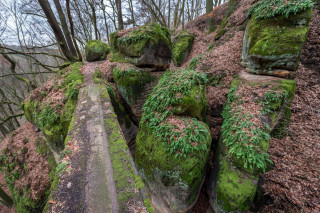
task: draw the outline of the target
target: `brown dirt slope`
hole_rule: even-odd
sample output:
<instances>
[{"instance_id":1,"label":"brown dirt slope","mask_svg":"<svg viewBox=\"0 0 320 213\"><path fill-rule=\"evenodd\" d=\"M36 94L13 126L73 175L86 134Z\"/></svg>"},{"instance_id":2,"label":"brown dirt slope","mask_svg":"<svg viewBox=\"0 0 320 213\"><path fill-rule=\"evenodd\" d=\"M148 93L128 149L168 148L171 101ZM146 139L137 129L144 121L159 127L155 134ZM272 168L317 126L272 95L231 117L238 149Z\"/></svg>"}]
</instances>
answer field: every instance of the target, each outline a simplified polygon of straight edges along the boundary
<instances>
[{"instance_id":1,"label":"brown dirt slope","mask_svg":"<svg viewBox=\"0 0 320 213\"><path fill-rule=\"evenodd\" d=\"M6 137L0 144L0 155L1 157L0 166L7 168L7 171L2 171L2 174L6 177L12 179L16 173L19 175L13 183L14 187L18 189L20 193L24 192L26 186L28 190L26 197L36 204L41 206L44 200L46 191L50 188L50 178L49 174L51 170L47 156L39 154L37 150L36 143L45 143L45 142L41 133L36 131L38 129L32 124L27 122L12 133L12 135ZM2 208L5 212L7 210Z\"/></svg>"},{"instance_id":2,"label":"brown dirt slope","mask_svg":"<svg viewBox=\"0 0 320 213\"><path fill-rule=\"evenodd\" d=\"M297 72L296 83L297 81L297 90L291 108L292 112L291 123L289 127L287 136L283 139L272 139L270 144L269 153L275 165L274 169L268 172L262 176L264 180L263 188L267 194L269 194L274 201L272 205L264 207L261 212L320 212L320 121L320 11L315 9L307 42L303 47L300 66Z\"/></svg>"}]
</instances>

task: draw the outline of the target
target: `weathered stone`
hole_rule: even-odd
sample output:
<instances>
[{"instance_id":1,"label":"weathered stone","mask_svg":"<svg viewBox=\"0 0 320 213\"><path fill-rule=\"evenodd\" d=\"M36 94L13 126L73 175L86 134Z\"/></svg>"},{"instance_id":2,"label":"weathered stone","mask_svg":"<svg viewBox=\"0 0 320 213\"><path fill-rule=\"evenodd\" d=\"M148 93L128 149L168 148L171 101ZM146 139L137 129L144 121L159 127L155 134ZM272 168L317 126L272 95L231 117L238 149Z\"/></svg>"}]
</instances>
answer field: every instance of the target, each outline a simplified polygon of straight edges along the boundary
<instances>
[{"instance_id":1,"label":"weathered stone","mask_svg":"<svg viewBox=\"0 0 320 213\"><path fill-rule=\"evenodd\" d=\"M110 35L111 41L111 56L110 60L113 62L125 62L134 64L139 67L152 67L156 68L160 70L165 70L169 66L171 59L171 42L170 33L168 29L159 25L160 24L152 23L134 30L127 32L129 33L124 32L114 33ZM125 34L121 36L118 34Z\"/></svg>"},{"instance_id":2,"label":"weathered stone","mask_svg":"<svg viewBox=\"0 0 320 213\"><path fill-rule=\"evenodd\" d=\"M142 109L147 97L151 92L154 87L156 86L158 81L163 73L164 72L152 72L146 69L134 67L135 66L130 66L130 68L113 68L113 76L118 92L125 103L126 108L131 112L131 117L137 125L139 123L142 116L143 111Z\"/></svg>"},{"instance_id":3,"label":"weathered stone","mask_svg":"<svg viewBox=\"0 0 320 213\"><path fill-rule=\"evenodd\" d=\"M85 49L86 56L86 60L89 62L99 61L101 60L105 60L107 55L108 54L110 50L109 46L105 43L101 41L97 40L95 40L87 42Z\"/></svg>"},{"instance_id":4,"label":"weathered stone","mask_svg":"<svg viewBox=\"0 0 320 213\"><path fill-rule=\"evenodd\" d=\"M248 210L254 198L257 189L257 185L259 178L259 174L263 173L271 167L272 163L268 157L267 152L271 136L282 137L286 134L286 129L290 120L290 106L295 90L295 81L291 80L285 80L275 77L254 75L241 71L239 77L232 82L230 91L228 97L228 102L223 112L224 122L222 126L221 135L215 160L216 170L211 173L207 190L210 197L210 203L216 212L244 212ZM247 107L251 107L257 104L259 103L258 111L249 112L244 109ZM245 90L245 95L240 92ZM244 96L246 101L242 99Z\"/></svg>"},{"instance_id":5,"label":"weathered stone","mask_svg":"<svg viewBox=\"0 0 320 213\"><path fill-rule=\"evenodd\" d=\"M154 208L160 212L187 212L195 203L201 188L205 175L205 167L209 156L209 152L201 151L188 155L187 159L176 157L167 151L162 142L158 141L154 132L141 123L139 132L136 141L136 155L135 157L138 171L150 192L150 197ZM207 125L202 122L200 124L207 128L206 137L206 141L196 141L200 143L204 143L209 147L211 143L211 137Z\"/></svg>"},{"instance_id":6,"label":"weathered stone","mask_svg":"<svg viewBox=\"0 0 320 213\"><path fill-rule=\"evenodd\" d=\"M190 33L187 31L181 31L175 36L172 49L172 59L173 61L176 66L180 66L187 58L192 48L194 40L194 36Z\"/></svg>"},{"instance_id":7,"label":"weathered stone","mask_svg":"<svg viewBox=\"0 0 320 213\"><path fill-rule=\"evenodd\" d=\"M284 16L279 16L267 19L258 19L253 16L249 22L246 29L243 42L242 60L246 65L251 73L278 76L278 77L293 78L297 69L299 64L302 46L305 42L309 28L309 23L312 16L312 9L308 9L297 14L290 14L288 18Z\"/></svg>"}]
</instances>

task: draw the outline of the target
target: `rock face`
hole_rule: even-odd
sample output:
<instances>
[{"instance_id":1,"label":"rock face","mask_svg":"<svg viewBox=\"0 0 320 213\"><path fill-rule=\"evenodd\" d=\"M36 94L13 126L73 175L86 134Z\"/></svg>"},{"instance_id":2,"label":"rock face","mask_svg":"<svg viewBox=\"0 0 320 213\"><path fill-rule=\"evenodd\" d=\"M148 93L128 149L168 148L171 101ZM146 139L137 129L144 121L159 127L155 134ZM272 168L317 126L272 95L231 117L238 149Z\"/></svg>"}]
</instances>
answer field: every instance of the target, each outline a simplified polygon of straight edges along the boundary
<instances>
[{"instance_id":1,"label":"rock face","mask_svg":"<svg viewBox=\"0 0 320 213\"><path fill-rule=\"evenodd\" d=\"M49 143L56 148L61 149L64 147L64 140L67 134L68 128L71 121L72 115L76 106L79 90L84 80L80 70L81 63L76 63L58 72L55 78L47 83L43 86L33 91L24 104L24 111L26 119L40 128ZM58 82L55 85L54 82Z\"/></svg>"},{"instance_id":2,"label":"rock face","mask_svg":"<svg viewBox=\"0 0 320 213\"><path fill-rule=\"evenodd\" d=\"M164 72L152 72L149 70L130 65L126 68L122 67L123 68L117 67L113 69L113 77L119 94L124 101L127 108L130 111L131 117L137 125L140 121L142 116L143 111L142 109L147 97L151 92L153 88L157 85L159 79Z\"/></svg>"},{"instance_id":3,"label":"rock face","mask_svg":"<svg viewBox=\"0 0 320 213\"><path fill-rule=\"evenodd\" d=\"M290 80L283 80L278 78L265 76L258 76L242 72L239 78L233 81L228 96L227 104L224 109L223 116L224 120L221 131L222 133L218 146L217 155L215 159L217 167L212 173L209 182L208 192L210 195L210 203L216 212L244 212L248 210L254 198L256 192L259 175L269 169L272 164L267 152L271 135L274 137L284 137L290 120L290 106L295 90L296 81Z\"/></svg>"},{"instance_id":4,"label":"rock face","mask_svg":"<svg viewBox=\"0 0 320 213\"><path fill-rule=\"evenodd\" d=\"M161 77L158 84L148 98L144 106L144 111L136 141L136 149L135 158L138 170L149 191L151 198L151 202L156 211L163 212L185 212L192 208L198 196L203 180L211 143L211 137L209 129L205 123L201 121L206 111L206 107L207 103L205 93L205 79L204 75L194 71L187 70L179 70L174 72L169 71Z\"/></svg>"},{"instance_id":5,"label":"rock face","mask_svg":"<svg viewBox=\"0 0 320 213\"><path fill-rule=\"evenodd\" d=\"M99 40L95 40L87 42L85 49L86 56L86 60L89 62L99 61L101 60L105 60L107 55L108 54L110 50L109 46L105 43Z\"/></svg>"},{"instance_id":6,"label":"rock face","mask_svg":"<svg viewBox=\"0 0 320 213\"><path fill-rule=\"evenodd\" d=\"M192 48L194 40L194 36L190 33L187 31L180 31L176 37L174 38L172 50L172 59L175 65L175 66L179 66L185 61L189 54Z\"/></svg>"},{"instance_id":7,"label":"rock face","mask_svg":"<svg viewBox=\"0 0 320 213\"><path fill-rule=\"evenodd\" d=\"M242 59L251 73L271 75L280 77L293 78L297 69L299 64L302 46L305 42L309 28L309 23L312 16L312 9L308 9L297 14L290 14L287 19L285 16L277 16L273 18L259 19L254 16L252 17L247 26L244 38L243 45Z\"/></svg>"},{"instance_id":8,"label":"rock face","mask_svg":"<svg viewBox=\"0 0 320 213\"><path fill-rule=\"evenodd\" d=\"M111 56L110 60L113 62L124 62L131 63L139 67L151 67L156 68L159 70L165 70L169 66L171 58L171 44L170 31L166 28L159 25L160 24L152 23L136 29L131 30L133 31L127 31L116 33L111 34Z\"/></svg>"}]
</instances>

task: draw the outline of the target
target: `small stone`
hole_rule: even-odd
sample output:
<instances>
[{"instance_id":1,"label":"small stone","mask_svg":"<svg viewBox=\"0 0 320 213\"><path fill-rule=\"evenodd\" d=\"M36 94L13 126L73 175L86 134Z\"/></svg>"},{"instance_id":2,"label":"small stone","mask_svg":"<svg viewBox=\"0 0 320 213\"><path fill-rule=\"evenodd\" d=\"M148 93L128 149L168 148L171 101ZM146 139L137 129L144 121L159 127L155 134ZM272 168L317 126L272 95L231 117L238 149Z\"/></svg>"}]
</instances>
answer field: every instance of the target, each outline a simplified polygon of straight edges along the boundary
<instances>
[{"instance_id":1,"label":"small stone","mask_svg":"<svg viewBox=\"0 0 320 213\"><path fill-rule=\"evenodd\" d=\"M71 182L68 182L67 187L68 189L71 188L72 184Z\"/></svg>"}]
</instances>

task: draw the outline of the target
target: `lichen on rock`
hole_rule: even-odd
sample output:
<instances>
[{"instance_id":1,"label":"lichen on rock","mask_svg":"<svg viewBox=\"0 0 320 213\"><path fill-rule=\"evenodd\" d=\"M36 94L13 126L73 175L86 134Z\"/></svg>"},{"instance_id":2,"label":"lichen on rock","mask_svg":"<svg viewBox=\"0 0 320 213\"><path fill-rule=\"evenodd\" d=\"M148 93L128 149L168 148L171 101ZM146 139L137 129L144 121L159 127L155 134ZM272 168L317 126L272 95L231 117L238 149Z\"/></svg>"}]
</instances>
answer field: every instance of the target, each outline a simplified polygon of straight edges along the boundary
<instances>
[{"instance_id":1,"label":"lichen on rock","mask_svg":"<svg viewBox=\"0 0 320 213\"><path fill-rule=\"evenodd\" d=\"M105 43L99 40L93 40L86 43L85 51L86 55L86 59L88 62L92 62L96 61L105 60L107 55L109 52L110 51L110 47Z\"/></svg>"},{"instance_id":2,"label":"lichen on rock","mask_svg":"<svg viewBox=\"0 0 320 213\"><path fill-rule=\"evenodd\" d=\"M155 67L164 70L169 66L171 58L171 44L170 31L166 28L156 23L152 23L130 31L116 32L111 34L110 38L111 42L111 56L110 60L113 62L125 62L134 64L137 66L144 66Z\"/></svg>"},{"instance_id":3,"label":"lichen on rock","mask_svg":"<svg viewBox=\"0 0 320 213\"><path fill-rule=\"evenodd\" d=\"M249 69L251 73L271 75L280 77L293 78L297 69L299 64L302 47L306 40L310 22L312 15L312 11L310 8L296 14L290 13L287 18L285 15L277 15L274 17L261 19L257 18L257 15L253 15L248 23L244 37L243 44L242 59Z\"/></svg>"},{"instance_id":4,"label":"lichen on rock","mask_svg":"<svg viewBox=\"0 0 320 213\"><path fill-rule=\"evenodd\" d=\"M172 47L172 59L175 65L178 66L179 66L185 61L189 54L192 48L194 40L194 36L189 32L185 30L184 30L182 31L181 31L175 36Z\"/></svg>"}]
</instances>

